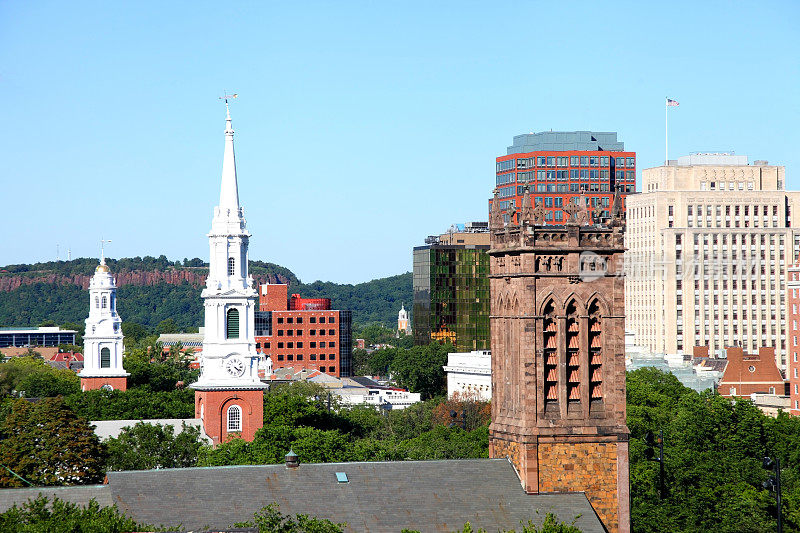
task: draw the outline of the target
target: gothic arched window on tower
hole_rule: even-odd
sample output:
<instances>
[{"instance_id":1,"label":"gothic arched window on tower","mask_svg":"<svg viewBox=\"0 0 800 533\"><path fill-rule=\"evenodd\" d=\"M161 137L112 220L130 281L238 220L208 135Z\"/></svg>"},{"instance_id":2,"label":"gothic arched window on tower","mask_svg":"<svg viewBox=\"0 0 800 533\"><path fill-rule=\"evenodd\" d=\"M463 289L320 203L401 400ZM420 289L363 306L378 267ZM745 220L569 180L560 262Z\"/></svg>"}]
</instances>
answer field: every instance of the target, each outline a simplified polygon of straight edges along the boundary
<instances>
[{"instance_id":1,"label":"gothic arched window on tower","mask_svg":"<svg viewBox=\"0 0 800 533\"><path fill-rule=\"evenodd\" d=\"M603 344L602 339L601 316L598 301L594 300L590 305L588 310L589 316L589 366L590 380L589 385L590 401L593 405L596 402L602 402L602 346Z\"/></svg>"},{"instance_id":2,"label":"gothic arched window on tower","mask_svg":"<svg viewBox=\"0 0 800 533\"><path fill-rule=\"evenodd\" d=\"M543 331L544 345L544 397L545 407L555 406L558 401L558 365L557 342L557 326L555 318L554 303L551 301L546 304L544 311Z\"/></svg>"},{"instance_id":3,"label":"gothic arched window on tower","mask_svg":"<svg viewBox=\"0 0 800 533\"><path fill-rule=\"evenodd\" d=\"M580 404L581 398L580 378L581 372L581 362L579 331L580 328L578 318L577 307L574 300L567 305L567 318L566 323L567 327L566 336L567 380L567 395L568 405L576 406Z\"/></svg>"},{"instance_id":4,"label":"gothic arched window on tower","mask_svg":"<svg viewBox=\"0 0 800 533\"><path fill-rule=\"evenodd\" d=\"M228 310L227 314L226 327L226 338L230 339L234 339L239 338L239 311L234 308Z\"/></svg>"},{"instance_id":5,"label":"gothic arched window on tower","mask_svg":"<svg viewBox=\"0 0 800 533\"><path fill-rule=\"evenodd\" d=\"M102 301L101 307L102 309L106 309L107 307L107 298L106 296L102 296L101 303Z\"/></svg>"},{"instance_id":6,"label":"gothic arched window on tower","mask_svg":"<svg viewBox=\"0 0 800 533\"><path fill-rule=\"evenodd\" d=\"M242 430L241 407L237 405L233 405L228 408L227 413L227 432L241 432Z\"/></svg>"},{"instance_id":7,"label":"gothic arched window on tower","mask_svg":"<svg viewBox=\"0 0 800 533\"><path fill-rule=\"evenodd\" d=\"M109 348L105 347L100 350L100 368L110 368L111 364L110 363L110 352Z\"/></svg>"},{"instance_id":8,"label":"gothic arched window on tower","mask_svg":"<svg viewBox=\"0 0 800 533\"><path fill-rule=\"evenodd\" d=\"M233 257L229 257L227 265L228 265L228 275L230 276L234 275L235 271L235 260Z\"/></svg>"}]
</instances>

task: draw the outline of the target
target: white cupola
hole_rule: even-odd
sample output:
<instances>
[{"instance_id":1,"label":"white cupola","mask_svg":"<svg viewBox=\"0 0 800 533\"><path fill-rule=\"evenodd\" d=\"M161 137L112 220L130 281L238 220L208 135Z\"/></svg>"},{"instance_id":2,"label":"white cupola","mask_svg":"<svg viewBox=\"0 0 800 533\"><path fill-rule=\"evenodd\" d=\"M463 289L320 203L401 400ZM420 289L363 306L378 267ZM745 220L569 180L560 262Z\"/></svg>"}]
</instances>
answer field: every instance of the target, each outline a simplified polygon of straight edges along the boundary
<instances>
[{"instance_id":1,"label":"white cupola","mask_svg":"<svg viewBox=\"0 0 800 533\"><path fill-rule=\"evenodd\" d=\"M84 345L84 369L78 374L82 378L123 378L129 375L123 367L123 342L122 321L117 312L116 283L105 261L103 253L101 259L89 284L89 302L90 308L89 315L85 322Z\"/></svg>"}]
</instances>

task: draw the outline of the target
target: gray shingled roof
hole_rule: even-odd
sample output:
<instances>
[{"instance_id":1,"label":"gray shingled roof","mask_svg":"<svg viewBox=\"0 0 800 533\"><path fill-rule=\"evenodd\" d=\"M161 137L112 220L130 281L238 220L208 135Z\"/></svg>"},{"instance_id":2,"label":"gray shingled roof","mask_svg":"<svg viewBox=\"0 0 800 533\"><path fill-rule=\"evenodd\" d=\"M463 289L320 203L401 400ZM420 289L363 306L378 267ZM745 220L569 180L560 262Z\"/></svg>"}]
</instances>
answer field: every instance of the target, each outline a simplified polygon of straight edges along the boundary
<instances>
[{"instance_id":1,"label":"gray shingled roof","mask_svg":"<svg viewBox=\"0 0 800 533\"><path fill-rule=\"evenodd\" d=\"M108 485L87 485L85 486L63 487L48 487L13 489L0 489L0 513L4 512L15 504L19 505L35 498L41 494L52 500L54 496L70 503L85 505L93 498L103 507L113 505L111 489Z\"/></svg>"},{"instance_id":2,"label":"gray shingled roof","mask_svg":"<svg viewBox=\"0 0 800 533\"><path fill-rule=\"evenodd\" d=\"M140 522L174 527L180 525L186 529L223 528L252 517L253 513L272 502L278 503L282 512L288 514L302 513L349 524L349 531L389 532L407 528L423 531L456 531L468 521L476 528L482 527L490 531L520 528L520 521L532 520L539 525L547 512L554 512L561 521L572 522L584 532L603 532L604 528L583 493L526 495L512 466L504 459L479 459L473 460L420 461L302 464L296 469L287 469L284 465L244 466L117 472L108 472L108 480L113 502L129 516ZM36 489L0 490L0 510L8 507L12 499L17 501ZM77 487L60 491L85 490L87 499L92 490L106 499L104 487ZM336 472L345 472L349 482L337 483Z\"/></svg>"}]
</instances>

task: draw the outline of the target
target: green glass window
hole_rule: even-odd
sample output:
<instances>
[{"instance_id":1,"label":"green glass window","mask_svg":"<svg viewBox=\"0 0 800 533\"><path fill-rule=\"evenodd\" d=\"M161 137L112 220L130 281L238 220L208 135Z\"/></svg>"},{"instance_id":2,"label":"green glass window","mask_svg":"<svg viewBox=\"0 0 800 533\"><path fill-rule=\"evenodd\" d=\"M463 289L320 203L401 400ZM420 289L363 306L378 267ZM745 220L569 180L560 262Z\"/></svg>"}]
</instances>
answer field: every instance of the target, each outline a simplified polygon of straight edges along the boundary
<instances>
[{"instance_id":1,"label":"green glass window","mask_svg":"<svg viewBox=\"0 0 800 533\"><path fill-rule=\"evenodd\" d=\"M101 349L100 356L100 368L110 368L110 352L109 348L105 347Z\"/></svg>"},{"instance_id":2,"label":"green glass window","mask_svg":"<svg viewBox=\"0 0 800 533\"><path fill-rule=\"evenodd\" d=\"M229 309L227 313L226 330L226 338L233 339L239 338L239 314L238 310L234 308L235 309Z\"/></svg>"}]
</instances>

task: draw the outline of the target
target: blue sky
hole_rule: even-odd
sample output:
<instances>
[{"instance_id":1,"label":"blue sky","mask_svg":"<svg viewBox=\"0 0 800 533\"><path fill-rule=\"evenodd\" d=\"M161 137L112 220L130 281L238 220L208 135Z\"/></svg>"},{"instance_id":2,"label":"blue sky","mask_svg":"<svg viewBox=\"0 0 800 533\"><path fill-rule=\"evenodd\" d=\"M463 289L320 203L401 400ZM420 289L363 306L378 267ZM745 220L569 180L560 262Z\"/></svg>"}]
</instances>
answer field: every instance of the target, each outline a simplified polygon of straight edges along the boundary
<instances>
[{"instance_id":1,"label":"blue sky","mask_svg":"<svg viewBox=\"0 0 800 533\"><path fill-rule=\"evenodd\" d=\"M0 184L3 192L0 264L52 260L69 246L74 257L97 256L100 236L113 240L107 251L111 257L166 254L169 258L208 257L207 233L218 192L223 152L224 106L216 99L227 89L241 95L233 106L240 194L252 236L250 258L278 263L291 269L304 281L358 282L411 270L411 248L456 222L486 219L487 201L494 184L494 157L503 154L515 134L552 129L616 131L628 150L637 151L640 169L662 163L664 154L664 96L679 100L680 108L670 110L670 158L693 151L728 150L787 166L787 188L800 189L800 3L796 2L251 2L38 2L0 1L0 92L5 126L0 131Z\"/></svg>"}]
</instances>

